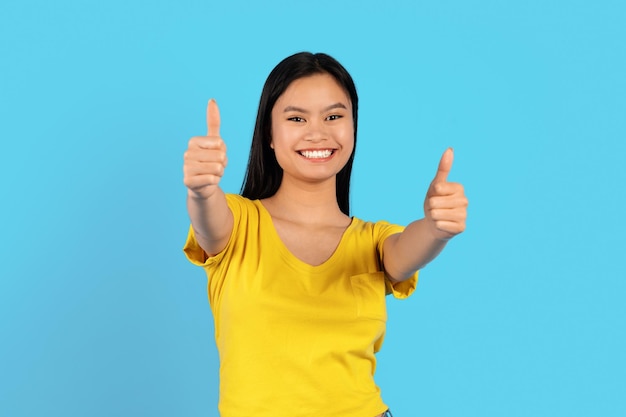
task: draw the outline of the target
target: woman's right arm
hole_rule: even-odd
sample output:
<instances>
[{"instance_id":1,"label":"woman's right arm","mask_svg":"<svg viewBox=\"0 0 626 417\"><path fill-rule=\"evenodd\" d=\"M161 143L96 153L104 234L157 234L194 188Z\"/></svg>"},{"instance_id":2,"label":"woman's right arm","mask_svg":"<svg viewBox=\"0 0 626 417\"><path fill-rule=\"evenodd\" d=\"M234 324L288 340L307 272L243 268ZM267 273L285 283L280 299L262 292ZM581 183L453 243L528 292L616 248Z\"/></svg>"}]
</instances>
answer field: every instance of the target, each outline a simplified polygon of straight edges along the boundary
<instances>
[{"instance_id":1,"label":"woman's right arm","mask_svg":"<svg viewBox=\"0 0 626 417\"><path fill-rule=\"evenodd\" d=\"M228 242L233 226L233 216L227 204L225 195L219 186L225 168L227 164L226 147L219 133L220 123L219 109L215 100L211 99L207 106L207 122L208 132L206 136L197 136L190 139L188 148L184 155L184 183L188 189L187 207L196 239L204 251L210 256L214 255L222 251Z\"/></svg>"}]
</instances>

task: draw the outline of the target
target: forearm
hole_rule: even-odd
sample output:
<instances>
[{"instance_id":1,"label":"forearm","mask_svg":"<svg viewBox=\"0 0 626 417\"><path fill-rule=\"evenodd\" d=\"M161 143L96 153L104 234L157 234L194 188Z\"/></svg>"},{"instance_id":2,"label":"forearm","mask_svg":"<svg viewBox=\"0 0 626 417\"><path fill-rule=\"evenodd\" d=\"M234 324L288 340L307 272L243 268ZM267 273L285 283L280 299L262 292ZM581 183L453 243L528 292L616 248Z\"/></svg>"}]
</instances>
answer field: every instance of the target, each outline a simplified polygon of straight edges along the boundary
<instances>
[{"instance_id":1,"label":"forearm","mask_svg":"<svg viewBox=\"0 0 626 417\"><path fill-rule=\"evenodd\" d=\"M228 242L233 226L233 216L227 204L225 194L217 185L217 189L208 197L204 198L196 196L193 192L189 191L187 199L187 206L189 215L196 239L204 251L209 255L214 255L222 251Z\"/></svg>"},{"instance_id":2,"label":"forearm","mask_svg":"<svg viewBox=\"0 0 626 417\"><path fill-rule=\"evenodd\" d=\"M421 219L413 222L407 226L403 232L389 237L385 242L384 247L384 265L387 275L394 281L402 281L407 279L434 259L443 249L447 243L447 240L443 240L435 237L425 219Z\"/></svg>"},{"instance_id":3,"label":"forearm","mask_svg":"<svg viewBox=\"0 0 626 417\"><path fill-rule=\"evenodd\" d=\"M447 178L453 162L453 152L450 147L443 154L438 167L437 173L428 190L424 204L424 210L425 218L412 223L401 233L388 237L384 244L383 251L383 259L385 271L393 281L404 281L435 258L443 249L449 240L465 230L468 203L462 184L449 182Z\"/></svg>"}]
</instances>

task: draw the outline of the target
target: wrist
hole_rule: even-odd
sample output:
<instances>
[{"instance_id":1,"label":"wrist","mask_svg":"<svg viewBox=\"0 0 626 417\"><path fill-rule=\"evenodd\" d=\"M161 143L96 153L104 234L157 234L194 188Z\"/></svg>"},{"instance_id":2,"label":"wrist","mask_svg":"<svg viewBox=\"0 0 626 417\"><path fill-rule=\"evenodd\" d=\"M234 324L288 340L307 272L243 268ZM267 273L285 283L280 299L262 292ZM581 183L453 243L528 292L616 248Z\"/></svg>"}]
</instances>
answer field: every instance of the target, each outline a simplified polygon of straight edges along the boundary
<instances>
[{"instance_id":1,"label":"wrist","mask_svg":"<svg viewBox=\"0 0 626 417\"><path fill-rule=\"evenodd\" d=\"M193 190L188 187L188 198L192 200L200 202L200 201L204 201L209 199L216 193L217 186L207 186L197 190Z\"/></svg>"},{"instance_id":2,"label":"wrist","mask_svg":"<svg viewBox=\"0 0 626 417\"><path fill-rule=\"evenodd\" d=\"M430 219L426 219L428 227L426 229L432 243L436 245L437 244L445 245L454 235L439 228L434 220Z\"/></svg>"}]
</instances>

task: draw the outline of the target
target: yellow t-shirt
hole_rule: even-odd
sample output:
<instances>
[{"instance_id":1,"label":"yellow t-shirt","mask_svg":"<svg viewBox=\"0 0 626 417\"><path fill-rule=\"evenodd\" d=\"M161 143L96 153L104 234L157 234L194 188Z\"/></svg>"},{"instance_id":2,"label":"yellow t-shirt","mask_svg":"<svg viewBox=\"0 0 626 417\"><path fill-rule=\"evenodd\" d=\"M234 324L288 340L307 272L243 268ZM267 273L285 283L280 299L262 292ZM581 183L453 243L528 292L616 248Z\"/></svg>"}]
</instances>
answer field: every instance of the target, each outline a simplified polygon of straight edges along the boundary
<instances>
[{"instance_id":1,"label":"yellow t-shirt","mask_svg":"<svg viewBox=\"0 0 626 417\"><path fill-rule=\"evenodd\" d=\"M383 222L372 223L353 218L333 255L319 267L306 264L290 253L278 236L269 214L259 201L252 201L237 195L227 194L227 202L234 215L234 227L226 249L211 258L198 246L191 227L184 250L190 261L205 268L208 278L208 295L215 322L215 337L220 359L220 390L219 409L222 417L374 417L387 409L373 378L376 365L374 353L381 349L387 317L385 295L390 293L399 298L405 298L414 291L417 281L417 274L408 280L392 286L382 271L382 245L387 236L403 231L402 227Z\"/></svg>"}]
</instances>

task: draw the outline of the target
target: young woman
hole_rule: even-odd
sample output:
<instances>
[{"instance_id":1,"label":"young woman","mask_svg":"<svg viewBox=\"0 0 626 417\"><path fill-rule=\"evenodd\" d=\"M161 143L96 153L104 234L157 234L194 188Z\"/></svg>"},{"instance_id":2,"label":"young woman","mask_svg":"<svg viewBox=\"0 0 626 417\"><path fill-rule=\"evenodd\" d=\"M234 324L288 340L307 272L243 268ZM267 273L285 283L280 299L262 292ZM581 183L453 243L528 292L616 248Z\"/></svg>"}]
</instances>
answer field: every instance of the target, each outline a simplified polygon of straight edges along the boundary
<instances>
[{"instance_id":1,"label":"young woman","mask_svg":"<svg viewBox=\"0 0 626 417\"><path fill-rule=\"evenodd\" d=\"M356 142L358 98L352 78L338 62L326 54L300 53L286 58L270 73L261 96L248 167L241 195L225 194L218 185L227 163L226 146L219 133L220 119L217 103L212 99L207 106L208 135L191 138L184 159L184 175L191 226L184 250L191 262L204 267L208 276L208 294L215 322L215 334L220 360L220 412L222 417L370 417L390 415L373 378L376 363L374 354L382 347L386 320L385 295L406 298L415 288L419 269L435 258L451 238L465 229L467 200L462 185L446 181L454 158L451 148L444 153L424 203L425 217L404 227L382 222L370 223L349 215L349 187Z\"/></svg>"}]
</instances>

